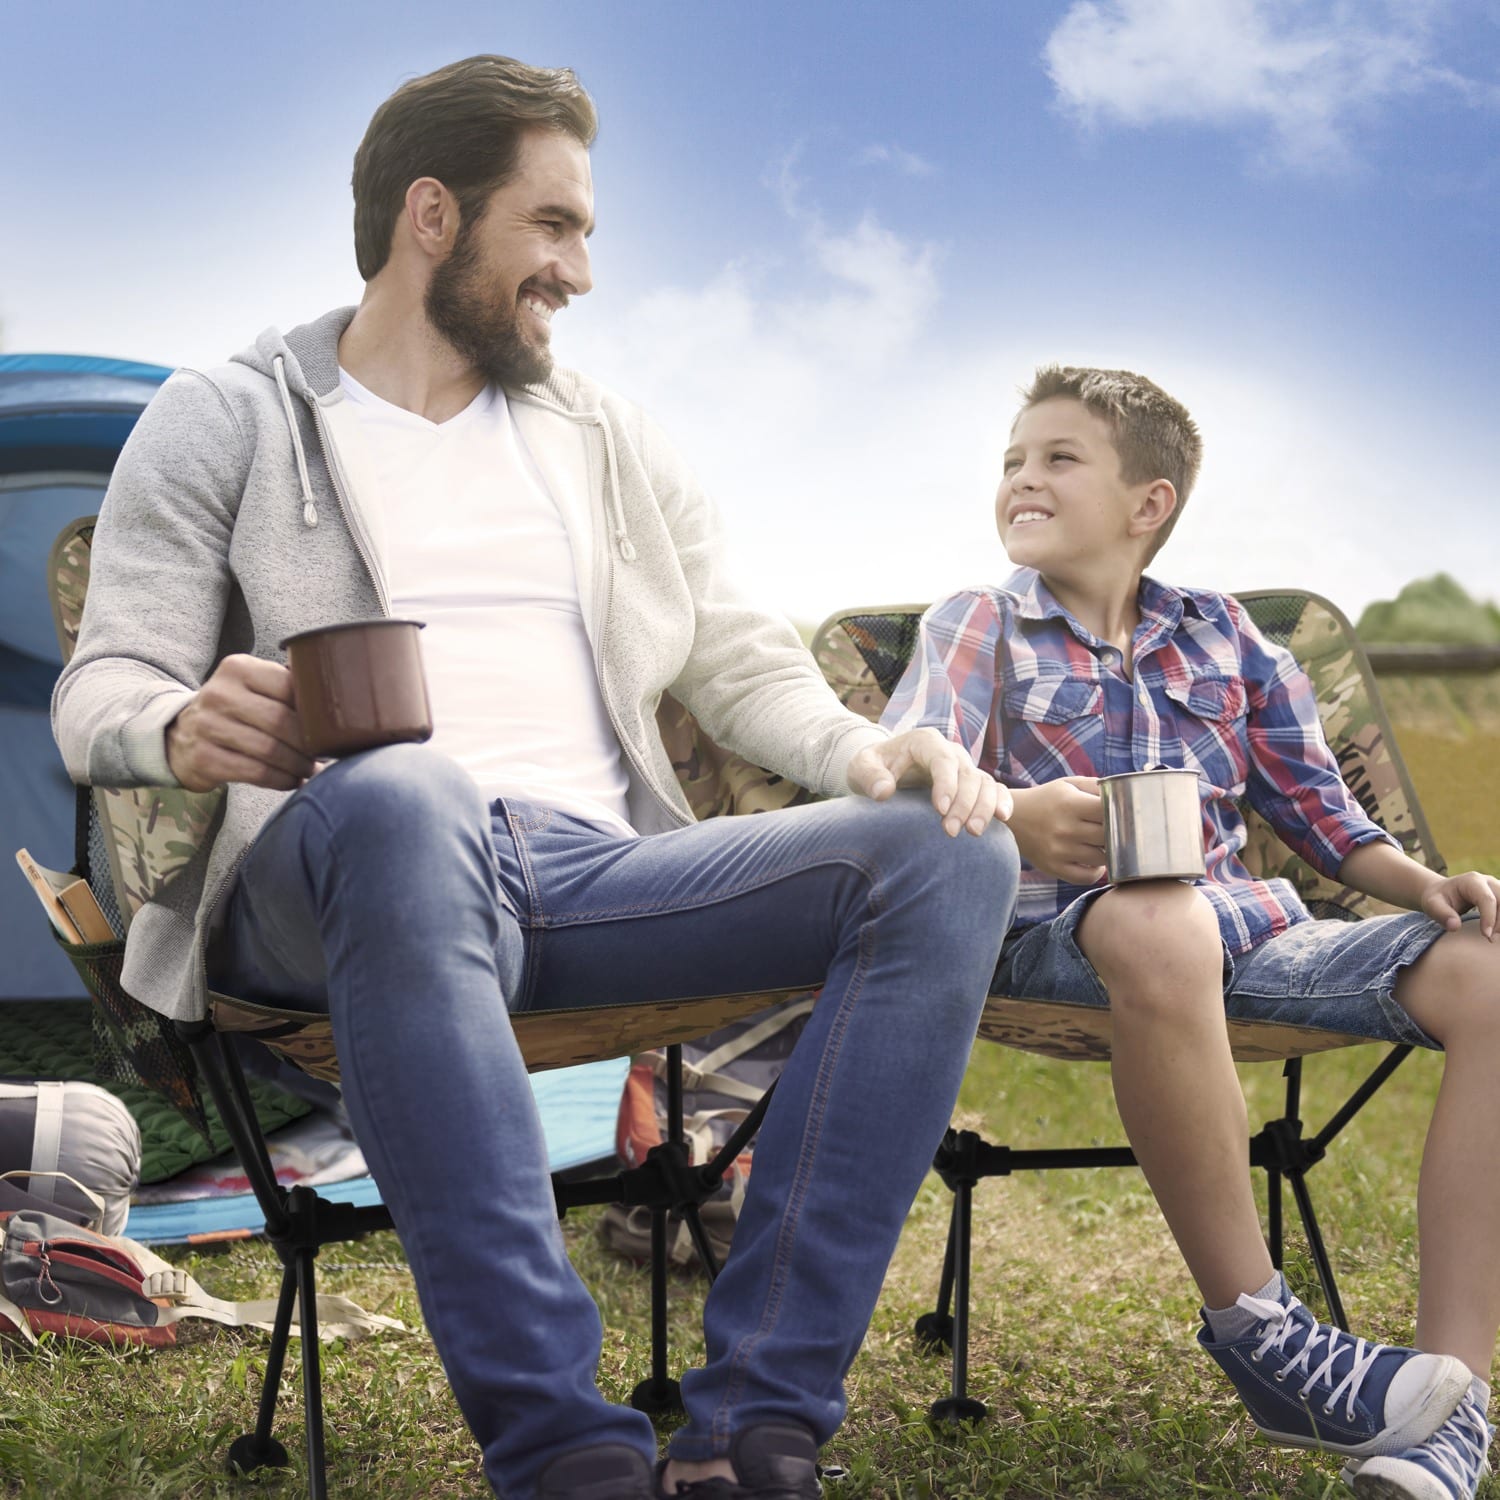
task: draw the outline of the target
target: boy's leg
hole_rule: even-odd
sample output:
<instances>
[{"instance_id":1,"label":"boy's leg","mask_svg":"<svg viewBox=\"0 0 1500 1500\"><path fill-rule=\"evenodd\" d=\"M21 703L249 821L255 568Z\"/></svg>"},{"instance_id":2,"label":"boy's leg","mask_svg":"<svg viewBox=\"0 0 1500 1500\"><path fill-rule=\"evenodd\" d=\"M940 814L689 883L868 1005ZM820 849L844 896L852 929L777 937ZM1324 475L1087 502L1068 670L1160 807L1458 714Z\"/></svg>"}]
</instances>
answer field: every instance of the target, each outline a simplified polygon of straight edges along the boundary
<instances>
[{"instance_id":1,"label":"boy's leg","mask_svg":"<svg viewBox=\"0 0 1500 1500\"><path fill-rule=\"evenodd\" d=\"M359 1140L395 1219L421 1295L425 1318L496 1490L523 1498L535 1494L540 1473L563 1456L571 1471L555 1470L556 1494L578 1493L600 1453L614 1482L610 1495L650 1497L655 1437L644 1415L604 1401L593 1382L601 1340L597 1308L569 1262L558 1224L539 1119L506 1009L521 987L524 948L517 923L499 902L490 813L472 781L451 762L422 746L398 746L342 761L315 777L268 822L244 861L211 962L214 985L230 994L332 1013L345 1095Z\"/></svg>"},{"instance_id":2,"label":"boy's leg","mask_svg":"<svg viewBox=\"0 0 1500 1500\"><path fill-rule=\"evenodd\" d=\"M1117 1005L1103 982L1106 973L1124 997L1114 1027L1114 1066L1128 1132L1154 1186L1166 1184L1164 1210L1213 1311L1201 1340L1229 1375L1261 1430L1277 1441L1362 1455L1395 1452L1432 1434L1459 1405L1469 1374L1456 1358L1373 1345L1316 1322L1271 1270L1250 1188L1244 1107L1224 1025L1223 949L1206 903L1187 886L1142 885L1097 896L1080 919L1076 908L1009 949L999 977L1005 992ZM1228 999L1231 1013L1398 1040L1426 1040L1409 1021L1401 1035L1364 994L1370 985L1360 977L1351 1006L1296 987L1323 972L1328 939L1347 944L1351 925L1305 922L1235 964ZM1365 969L1388 962L1402 935L1365 923ZM1246 974L1253 977L1243 996L1236 992Z\"/></svg>"},{"instance_id":3,"label":"boy's leg","mask_svg":"<svg viewBox=\"0 0 1500 1500\"><path fill-rule=\"evenodd\" d=\"M1251 1185L1248 1163L1249 1120L1230 1049L1223 1005L1224 953L1214 909L1191 887L1178 882L1145 882L1113 889L1092 902L1078 929L1077 941L1108 993L1112 1019L1111 1072L1116 1102L1132 1148L1208 1308L1230 1308L1240 1294L1261 1290L1273 1274Z\"/></svg>"},{"instance_id":4,"label":"boy's leg","mask_svg":"<svg viewBox=\"0 0 1500 1500\"><path fill-rule=\"evenodd\" d=\"M540 810L510 809L511 844L497 837L502 873L512 860L528 886L521 918L529 927L528 1007L608 1003L821 984L823 990L785 1069L761 1131L734 1249L705 1306L706 1364L682 1382L690 1421L672 1440L673 1459L695 1464L728 1458L746 1432L801 1432L808 1451L834 1432L845 1413L843 1378L862 1340L905 1216L951 1113L1016 892L1019 864L1008 829L948 839L924 792L877 804L853 798L751 818L722 818L641 840L611 840Z\"/></svg>"},{"instance_id":5,"label":"boy's leg","mask_svg":"<svg viewBox=\"0 0 1500 1500\"><path fill-rule=\"evenodd\" d=\"M1444 935L1395 981L1395 999L1412 1019L1445 1050L1443 1076L1424 1151L1418 1195L1421 1273L1416 1343L1422 1348L1457 1355L1478 1375L1488 1381L1500 1319L1500 1067L1500 948L1485 940L1474 921Z\"/></svg>"}]
</instances>

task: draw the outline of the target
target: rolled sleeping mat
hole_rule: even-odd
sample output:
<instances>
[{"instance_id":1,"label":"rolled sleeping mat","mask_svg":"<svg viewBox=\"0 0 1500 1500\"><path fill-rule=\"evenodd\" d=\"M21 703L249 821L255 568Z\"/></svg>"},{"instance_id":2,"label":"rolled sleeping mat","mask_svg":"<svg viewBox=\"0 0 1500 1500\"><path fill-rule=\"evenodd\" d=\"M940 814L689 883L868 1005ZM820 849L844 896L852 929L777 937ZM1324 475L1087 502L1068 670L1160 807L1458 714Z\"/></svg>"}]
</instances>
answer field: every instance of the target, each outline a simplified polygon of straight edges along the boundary
<instances>
[{"instance_id":1,"label":"rolled sleeping mat","mask_svg":"<svg viewBox=\"0 0 1500 1500\"><path fill-rule=\"evenodd\" d=\"M106 1235L120 1235L127 1219L131 1194L139 1179L143 1143L137 1123L124 1103L100 1086L80 1081L51 1082L0 1081L0 1176L31 1197L84 1215Z\"/></svg>"}]
</instances>

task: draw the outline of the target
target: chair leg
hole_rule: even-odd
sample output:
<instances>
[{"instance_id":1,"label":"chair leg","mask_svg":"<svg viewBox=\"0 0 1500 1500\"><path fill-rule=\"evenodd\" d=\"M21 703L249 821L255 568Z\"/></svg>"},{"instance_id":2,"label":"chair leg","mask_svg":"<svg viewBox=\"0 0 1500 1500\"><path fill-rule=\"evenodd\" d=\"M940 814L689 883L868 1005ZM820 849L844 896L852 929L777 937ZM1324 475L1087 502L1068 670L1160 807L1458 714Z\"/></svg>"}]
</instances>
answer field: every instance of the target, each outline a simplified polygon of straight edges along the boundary
<instances>
[{"instance_id":1,"label":"chair leg","mask_svg":"<svg viewBox=\"0 0 1500 1500\"><path fill-rule=\"evenodd\" d=\"M1305 1180L1304 1172L1288 1173L1288 1178L1308 1242L1309 1249L1327 1302L1331 1321L1340 1328L1348 1329L1347 1317L1337 1288L1334 1274Z\"/></svg>"},{"instance_id":2,"label":"chair leg","mask_svg":"<svg viewBox=\"0 0 1500 1500\"><path fill-rule=\"evenodd\" d=\"M227 1465L230 1472L248 1474L261 1467L283 1468L289 1466L290 1458L284 1446L272 1436L276 1405L290 1336L291 1316L296 1299L297 1279L293 1266L283 1267L283 1274L259 1403L255 1431L237 1438L228 1450Z\"/></svg>"},{"instance_id":3,"label":"chair leg","mask_svg":"<svg viewBox=\"0 0 1500 1500\"><path fill-rule=\"evenodd\" d=\"M303 1365L302 1378L306 1427L308 1483L311 1500L325 1500L328 1494L321 1382L321 1350L318 1332L315 1268L316 1248L305 1248L295 1252L294 1261L301 1332Z\"/></svg>"},{"instance_id":4,"label":"chair leg","mask_svg":"<svg viewBox=\"0 0 1500 1500\"><path fill-rule=\"evenodd\" d=\"M667 1375L668 1248L667 1243L667 1208L658 1204L651 1209L651 1345L652 1375L634 1388L630 1399L632 1407L653 1416L681 1412L682 1408L679 1383Z\"/></svg>"},{"instance_id":5,"label":"chair leg","mask_svg":"<svg viewBox=\"0 0 1500 1500\"><path fill-rule=\"evenodd\" d=\"M956 1243L958 1235L958 1201L955 1193L946 1243L936 1308L918 1317L913 1330L918 1341L940 1351L953 1348L954 1322L950 1312L954 1288Z\"/></svg>"},{"instance_id":6,"label":"chair leg","mask_svg":"<svg viewBox=\"0 0 1500 1500\"><path fill-rule=\"evenodd\" d=\"M967 1395L967 1370L969 1319L973 1182L961 1181L956 1184L952 1237L954 1251L952 1373L952 1394L931 1404L929 1411L933 1421L952 1424L982 1420L987 1414L987 1406Z\"/></svg>"}]
</instances>

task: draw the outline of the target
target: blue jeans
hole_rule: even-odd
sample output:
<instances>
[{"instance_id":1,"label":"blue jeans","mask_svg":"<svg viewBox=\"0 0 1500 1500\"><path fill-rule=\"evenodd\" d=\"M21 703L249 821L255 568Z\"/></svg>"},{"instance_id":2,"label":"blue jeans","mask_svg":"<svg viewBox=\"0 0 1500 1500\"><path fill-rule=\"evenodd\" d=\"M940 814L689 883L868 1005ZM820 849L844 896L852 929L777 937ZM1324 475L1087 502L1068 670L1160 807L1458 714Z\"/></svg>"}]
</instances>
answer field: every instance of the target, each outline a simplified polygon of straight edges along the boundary
<instances>
[{"instance_id":1,"label":"blue jeans","mask_svg":"<svg viewBox=\"0 0 1500 1500\"><path fill-rule=\"evenodd\" d=\"M543 1139L507 1011L822 985L763 1125L732 1254L705 1305L706 1363L682 1381L688 1421L671 1442L676 1457L726 1456L732 1433L762 1420L795 1418L825 1442L845 1415L843 1378L860 1345L906 1214L948 1122L1016 895L1019 859L1007 828L948 839L924 792L903 792L884 805L853 797L773 814L717 819L647 838L621 838L545 808L499 801L490 809L464 771L426 747L396 746L347 759L318 774L274 815L242 863L210 961L214 987L248 998L331 1012L349 1112L411 1262L428 1325L497 1491L530 1497L539 1468L558 1453L590 1443L625 1442L654 1458L655 1435L643 1414L604 1401L594 1381L602 1334L597 1308L569 1264L556 1217Z\"/></svg>"}]
</instances>

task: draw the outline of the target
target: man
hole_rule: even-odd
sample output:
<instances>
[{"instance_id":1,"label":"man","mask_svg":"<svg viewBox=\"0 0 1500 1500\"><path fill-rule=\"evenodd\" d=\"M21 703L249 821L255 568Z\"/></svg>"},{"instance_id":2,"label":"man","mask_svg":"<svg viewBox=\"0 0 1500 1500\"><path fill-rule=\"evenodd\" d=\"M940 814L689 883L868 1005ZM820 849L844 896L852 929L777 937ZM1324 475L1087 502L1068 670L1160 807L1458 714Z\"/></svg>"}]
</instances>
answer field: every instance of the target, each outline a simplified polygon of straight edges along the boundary
<instances>
[{"instance_id":1,"label":"man","mask_svg":"<svg viewBox=\"0 0 1500 1500\"><path fill-rule=\"evenodd\" d=\"M712 511L679 460L635 408L550 360L550 320L590 286L592 104L571 73L478 56L407 83L378 110L355 159L356 247L364 300L285 335L270 330L222 370L177 374L144 415L116 470L95 538L92 584L79 648L56 693L56 732L76 780L228 788L213 851L133 921L124 981L137 997L173 1016L201 1014L204 986L332 1014L350 1117L404 1240L432 1333L496 1490L520 1498L816 1496L815 1454L844 1416L843 1388L907 1210L952 1106L1017 887L1008 794L933 730L891 738L838 706L788 625L750 606L726 575ZM762 1130L733 1255L707 1300L707 1364L682 1385L689 1417L659 1475L649 1422L598 1394L599 1315L568 1263L553 1208L543 1143L506 1010L824 985ZM300 628L392 614L423 618L436 738L353 756L313 775L277 642ZM718 741L820 792L861 794L776 815L693 824L653 723L659 695L670 688ZM898 1090L904 1129L887 1128Z\"/></svg>"}]
</instances>

